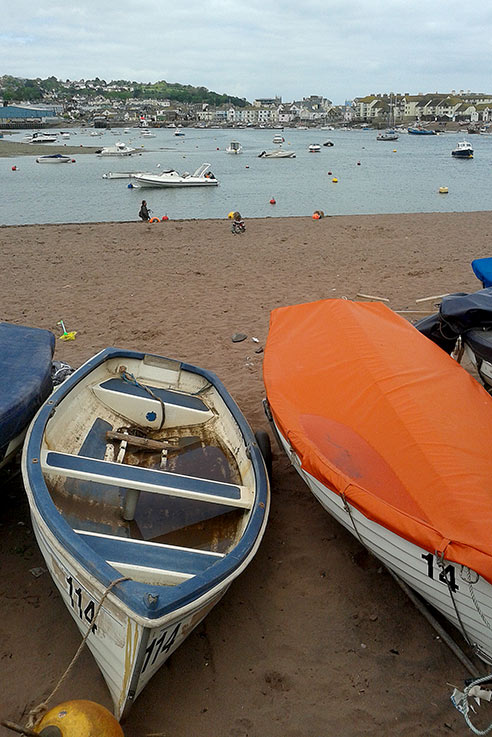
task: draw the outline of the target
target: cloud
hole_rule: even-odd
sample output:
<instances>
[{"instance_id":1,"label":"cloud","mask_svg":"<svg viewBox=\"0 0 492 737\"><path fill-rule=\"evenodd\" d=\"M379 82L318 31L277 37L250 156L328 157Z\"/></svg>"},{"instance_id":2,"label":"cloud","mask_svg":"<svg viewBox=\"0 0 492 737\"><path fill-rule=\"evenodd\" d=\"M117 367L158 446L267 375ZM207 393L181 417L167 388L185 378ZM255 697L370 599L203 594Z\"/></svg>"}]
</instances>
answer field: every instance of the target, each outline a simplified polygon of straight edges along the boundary
<instances>
[{"instance_id":1,"label":"cloud","mask_svg":"<svg viewBox=\"0 0 492 737\"><path fill-rule=\"evenodd\" d=\"M5 0L0 0L2 19L0 66L2 73L28 77L93 78L157 81L161 79L206 87L213 90L251 98L279 94L286 100L319 93L337 102L373 91L447 91L461 87L486 92L489 84L487 72L491 62L492 9L477 4L464 10L461 0L415 0L410 4L402 0L306 0L301 4L293 0L246 0L241 4L230 0L188 1L176 3L148 0L142 5L129 0L80 0L76 6L40 0L34 7L26 0L17 1L15 16Z\"/></svg>"}]
</instances>

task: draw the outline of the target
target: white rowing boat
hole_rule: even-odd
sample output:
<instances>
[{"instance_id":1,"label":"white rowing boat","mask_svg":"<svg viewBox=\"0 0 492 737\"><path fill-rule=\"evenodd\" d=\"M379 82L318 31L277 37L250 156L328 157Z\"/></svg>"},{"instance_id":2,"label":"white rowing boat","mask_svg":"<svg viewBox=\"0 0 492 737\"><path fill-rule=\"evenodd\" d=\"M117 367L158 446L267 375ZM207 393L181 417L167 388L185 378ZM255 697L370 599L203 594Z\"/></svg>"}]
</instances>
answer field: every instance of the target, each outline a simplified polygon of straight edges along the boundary
<instances>
[{"instance_id":1,"label":"white rowing boat","mask_svg":"<svg viewBox=\"0 0 492 737\"><path fill-rule=\"evenodd\" d=\"M108 348L84 364L55 391L41 409L28 430L23 455L23 474L36 538L54 582L102 672L112 696L116 718L121 718L153 675L226 592L231 583L251 561L262 539L269 511L269 488L265 464L254 436L239 409L217 377L202 369L158 356Z\"/></svg>"}]
</instances>

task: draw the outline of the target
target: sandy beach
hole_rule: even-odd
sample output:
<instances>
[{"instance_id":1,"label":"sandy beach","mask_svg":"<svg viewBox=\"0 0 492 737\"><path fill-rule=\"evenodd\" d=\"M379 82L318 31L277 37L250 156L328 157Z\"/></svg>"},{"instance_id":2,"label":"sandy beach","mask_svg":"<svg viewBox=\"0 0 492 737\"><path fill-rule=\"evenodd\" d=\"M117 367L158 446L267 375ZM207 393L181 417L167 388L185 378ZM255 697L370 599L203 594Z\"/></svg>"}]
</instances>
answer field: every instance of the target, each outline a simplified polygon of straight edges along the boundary
<instances>
[{"instance_id":1,"label":"sandy beach","mask_svg":"<svg viewBox=\"0 0 492 737\"><path fill-rule=\"evenodd\" d=\"M416 303L419 298L481 288L469 264L475 258L492 256L492 212L358 216L246 220L246 234L232 236L228 220L171 221L157 224L119 223L0 227L0 246L3 258L0 297L0 320L49 329L60 336L59 320L78 335L72 343L58 340L55 357L77 367L105 346L136 349L184 360L214 371L233 395L253 429L269 429L263 413L262 353L255 352L266 340L270 310L278 306L332 297L379 296L410 320L423 316L414 311L432 309L432 302ZM271 513L264 540L252 564L141 693L123 727L126 737L157 735L172 737L430 737L470 732L451 703L449 682L461 686L468 673L406 597L388 573L320 507L271 439L274 452ZM33 536L21 482L18 477L4 488L0 533L0 718L21 722L29 709L45 698L64 671L79 645L80 636L47 572L36 578L30 571L45 565ZM51 705L70 698L88 698L111 708L109 694L92 656L85 650ZM249 336L237 344L230 337L238 331Z\"/></svg>"}]
</instances>

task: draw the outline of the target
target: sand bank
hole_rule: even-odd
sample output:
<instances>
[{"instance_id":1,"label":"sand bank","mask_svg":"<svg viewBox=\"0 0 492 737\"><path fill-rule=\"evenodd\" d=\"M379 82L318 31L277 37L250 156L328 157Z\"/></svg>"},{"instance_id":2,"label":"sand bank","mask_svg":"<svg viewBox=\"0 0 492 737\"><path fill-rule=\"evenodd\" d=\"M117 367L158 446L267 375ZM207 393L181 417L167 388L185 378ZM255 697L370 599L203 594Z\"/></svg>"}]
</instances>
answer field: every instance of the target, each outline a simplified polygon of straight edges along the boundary
<instances>
[{"instance_id":1,"label":"sand bank","mask_svg":"<svg viewBox=\"0 0 492 737\"><path fill-rule=\"evenodd\" d=\"M9 227L0 228L3 273L0 305L2 320L54 330L60 319L78 335L73 343L57 342L56 357L76 366L107 345L151 351L197 364L218 373L254 428L268 429L262 410L262 355L252 337L265 344L270 310L284 304L364 293L387 298L393 310L427 309L415 299L453 291L471 291L481 288L469 265L473 258L491 256L492 212L374 216L248 220L246 234L233 237L228 220ZM156 733L176 737L377 737L425 737L468 732L450 702L448 681L459 685L468 674L384 570L317 503L275 446L271 515L265 538L254 561L210 614L151 681L133 707L124 729L127 737ZM0 543L0 661L1 665L0 716L20 721L25 710L43 699L65 669L81 639L48 574L35 578L29 570L44 565L31 531L27 506L19 486L13 484L3 496ZM57 703L66 698L89 698L111 706L106 687L91 655L85 651L56 698ZM230 340L234 332L245 332L249 338L240 344Z\"/></svg>"},{"instance_id":2,"label":"sand bank","mask_svg":"<svg viewBox=\"0 0 492 737\"><path fill-rule=\"evenodd\" d=\"M35 144L16 142L5 140L0 140L0 158L6 158L16 156L38 156L53 153L59 150L65 154L81 154L94 153L102 147L98 147L84 146L66 145L60 141L56 146L49 144Z\"/></svg>"}]
</instances>

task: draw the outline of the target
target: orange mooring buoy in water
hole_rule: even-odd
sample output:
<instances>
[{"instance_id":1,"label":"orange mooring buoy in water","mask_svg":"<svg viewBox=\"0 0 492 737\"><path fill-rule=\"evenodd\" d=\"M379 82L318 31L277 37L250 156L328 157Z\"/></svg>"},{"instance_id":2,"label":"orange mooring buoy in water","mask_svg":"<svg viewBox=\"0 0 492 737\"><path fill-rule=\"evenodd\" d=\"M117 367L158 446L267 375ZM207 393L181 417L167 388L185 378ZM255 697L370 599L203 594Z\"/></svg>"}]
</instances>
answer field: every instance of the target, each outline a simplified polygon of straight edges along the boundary
<instances>
[{"instance_id":1,"label":"orange mooring buoy in water","mask_svg":"<svg viewBox=\"0 0 492 737\"><path fill-rule=\"evenodd\" d=\"M125 737L121 727L109 710L97 703L86 700L72 700L60 704L46 713L35 729L41 736L52 737L95 737Z\"/></svg>"},{"instance_id":2,"label":"orange mooring buoy in water","mask_svg":"<svg viewBox=\"0 0 492 737\"><path fill-rule=\"evenodd\" d=\"M270 200L270 204L274 205L275 203L276 205L276 201L274 197L273 196Z\"/></svg>"}]
</instances>

